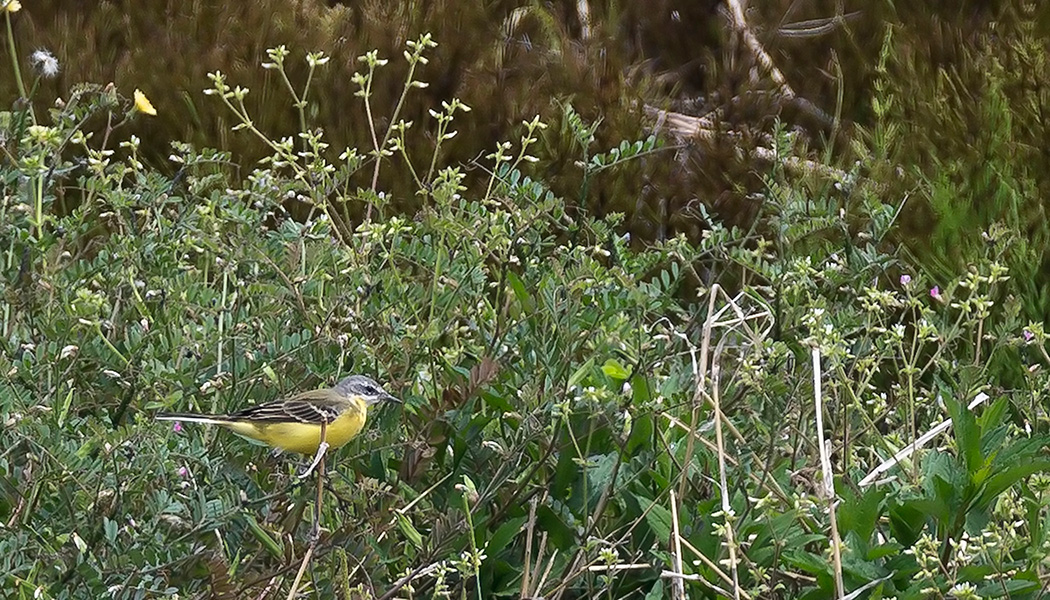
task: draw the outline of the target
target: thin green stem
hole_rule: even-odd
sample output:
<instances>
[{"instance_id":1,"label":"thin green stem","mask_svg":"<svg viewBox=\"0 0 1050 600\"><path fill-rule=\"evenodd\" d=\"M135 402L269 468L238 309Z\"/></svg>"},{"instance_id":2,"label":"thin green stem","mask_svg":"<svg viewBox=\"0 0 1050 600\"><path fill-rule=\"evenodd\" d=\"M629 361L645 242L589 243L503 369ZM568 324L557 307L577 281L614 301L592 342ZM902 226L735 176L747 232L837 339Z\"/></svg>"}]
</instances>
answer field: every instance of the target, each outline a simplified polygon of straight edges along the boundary
<instances>
[{"instance_id":1,"label":"thin green stem","mask_svg":"<svg viewBox=\"0 0 1050 600\"><path fill-rule=\"evenodd\" d=\"M396 123L412 85L414 73L418 61L410 61L409 66L409 72L399 100L390 118L390 123ZM371 186L372 191L375 192L377 186L382 156L382 151L386 146L394 129L393 126L387 128L382 141L376 148L377 154L377 159L374 168ZM369 123L373 122L369 113Z\"/></svg>"},{"instance_id":2,"label":"thin green stem","mask_svg":"<svg viewBox=\"0 0 1050 600\"><path fill-rule=\"evenodd\" d=\"M229 277L229 270L223 269L223 281L218 328L217 363L217 375L223 374L223 362L224 338L228 291Z\"/></svg>"},{"instance_id":3,"label":"thin green stem","mask_svg":"<svg viewBox=\"0 0 1050 600\"><path fill-rule=\"evenodd\" d=\"M256 127L248 116L246 107L244 106L243 100L239 100L240 110L231 103L227 98L223 97L223 101L234 113L241 121L244 126L283 158L287 163L295 171L297 176L302 175L302 168L298 164L294 156L272 140Z\"/></svg>"},{"instance_id":4,"label":"thin green stem","mask_svg":"<svg viewBox=\"0 0 1050 600\"><path fill-rule=\"evenodd\" d=\"M0 330L6 338L10 333L11 304L5 300L3 308L3 326ZM13 264L14 243L9 244L6 256L6 263L5 268L9 272ZM0 217L6 216L6 203L5 203L3 213L0 213ZM0 218L0 222L2 222L3 218Z\"/></svg>"},{"instance_id":5,"label":"thin green stem","mask_svg":"<svg viewBox=\"0 0 1050 600\"><path fill-rule=\"evenodd\" d=\"M421 190L426 189L427 186L424 183L419 177L407 153L404 142L403 132L398 144L399 151L406 163L417 188Z\"/></svg>"},{"instance_id":6,"label":"thin green stem","mask_svg":"<svg viewBox=\"0 0 1050 600\"><path fill-rule=\"evenodd\" d=\"M34 193L35 214L37 234L37 241L40 242L43 238L42 228L43 224L43 191L45 175L42 171L35 180Z\"/></svg>"},{"instance_id":7,"label":"thin green stem","mask_svg":"<svg viewBox=\"0 0 1050 600\"><path fill-rule=\"evenodd\" d=\"M130 362L108 339L103 333L101 329L101 323L96 322L94 324L96 332L105 345L110 349L113 354L120 358L124 365L127 366Z\"/></svg>"},{"instance_id":8,"label":"thin green stem","mask_svg":"<svg viewBox=\"0 0 1050 600\"><path fill-rule=\"evenodd\" d=\"M431 182L435 171L440 150L448 128L448 125L451 121L451 114L448 119L443 119L439 121L435 146L427 172L425 181L428 186Z\"/></svg>"},{"instance_id":9,"label":"thin green stem","mask_svg":"<svg viewBox=\"0 0 1050 600\"><path fill-rule=\"evenodd\" d=\"M286 87L293 98L294 104L298 111L301 132L306 131L306 123L304 110L306 89L308 89L313 72L313 67L310 68L310 74L304 90L304 94L302 98L297 94L285 71L284 67L282 63L279 69L282 79ZM304 150L307 142L304 139Z\"/></svg>"},{"instance_id":10,"label":"thin green stem","mask_svg":"<svg viewBox=\"0 0 1050 600\"><path fill-rule=\"evenodd\" d=\"M5 15L7 35L8 47L11 58L16 81L20 96L24 99L28 99L28 97L20 69L17 57L17 53L14 41L11 20L11 13L5 10Z\"/></svg>"},{"instance_id":11,"label":"thin green stem","mask_svg":"<svg viewBox=\"0 0 1050 600\"><path fill-rule=\"evenodd\" d=\"M468 537L471 545L472 559L472 565L478 598L483 598L480 580L480 557L475 538L475 533L470 504L465 492L463 496L464 507L469 529L469 533Z\"/></svg>"}]
</instances>

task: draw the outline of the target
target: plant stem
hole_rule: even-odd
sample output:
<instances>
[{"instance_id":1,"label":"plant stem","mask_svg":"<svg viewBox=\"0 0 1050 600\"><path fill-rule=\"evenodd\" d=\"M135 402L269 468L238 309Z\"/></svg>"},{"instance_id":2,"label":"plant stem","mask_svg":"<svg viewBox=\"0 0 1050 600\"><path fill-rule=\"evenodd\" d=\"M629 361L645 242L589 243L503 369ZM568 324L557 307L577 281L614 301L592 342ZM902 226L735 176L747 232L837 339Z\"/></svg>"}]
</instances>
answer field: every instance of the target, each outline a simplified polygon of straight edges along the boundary
<instances>
[{"instance_id":1,"label":"plant stem","mask_svg":"<svg viewBox=\"0 0 1050 600\"><path fill-rule=\"evenodd\" d=\"M6 27L7 31L8 47L11 58L16 81L20 96L28 101L28 97L18 62L16 49L13 36L13 32L11 22L11 13L5 10Z\"/></svg>"}]
</instances>

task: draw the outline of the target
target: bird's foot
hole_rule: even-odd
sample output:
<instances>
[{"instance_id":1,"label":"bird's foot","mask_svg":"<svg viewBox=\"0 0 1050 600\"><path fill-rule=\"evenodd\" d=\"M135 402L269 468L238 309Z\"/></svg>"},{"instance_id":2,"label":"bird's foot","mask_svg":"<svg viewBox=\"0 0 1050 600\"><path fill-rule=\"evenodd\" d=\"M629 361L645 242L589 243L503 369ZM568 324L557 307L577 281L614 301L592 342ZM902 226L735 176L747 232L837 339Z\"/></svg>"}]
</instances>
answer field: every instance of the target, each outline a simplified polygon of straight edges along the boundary
<instances>
[{"instance_id":1,"label":"bird's foot","mask_svg":"<svg viewBox=\"0 0 1050 600\"><path fill-rule=\"evenodd\" d=\"M314 471L318 464L322 461L329 446L326 442L321 442L319 446L316 454L310 466L302 473L298 475L298 479L304 479L310 475Z\"/></svg>"}]
</instances>

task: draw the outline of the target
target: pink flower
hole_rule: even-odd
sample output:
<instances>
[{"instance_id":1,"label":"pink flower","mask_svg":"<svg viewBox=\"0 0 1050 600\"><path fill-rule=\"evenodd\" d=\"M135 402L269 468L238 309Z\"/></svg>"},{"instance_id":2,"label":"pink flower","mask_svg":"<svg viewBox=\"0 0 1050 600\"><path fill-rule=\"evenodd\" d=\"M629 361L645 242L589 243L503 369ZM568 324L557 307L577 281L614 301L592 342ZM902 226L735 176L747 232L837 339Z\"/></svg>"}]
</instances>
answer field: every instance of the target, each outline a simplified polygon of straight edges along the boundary
<instances>
[{"instance_id":1,"label":"pink flower","mask_svg":"<svg viewBox=\"0 0 1050 600\"><path fill-rule=\"evenodd\" d=\"M1026 342L1029 342L1035 337L1033 332L1032 332L1027 328L1023 330L1023 336Z\"/></svg>"},{"instance_id":2,"label":"pink flower","mask_svg":"<svg viewBox=\"0 0 1050 600\"><path fill-rule=\"evenodd\" d=\"M910 284L912 280L911 276L907 274L904 274L900 276L900 284L904 286L906 286Z\"/></svg>"},{"instance_id":3,"label":"pink flower","mask_svg":"<svg viewBox=\"0 0 1050 600\"><path fill-rule=\"evenodd\" d=\"M181 477L187 477L189 472L187 468L185 466L178 468L178 475Z\"/></svg>"},{"instance_id":4,"label":"pink flower","mask_svg":"<svg viewBox=\"0 0 1050 600\"><path fill-rule=\"evenodd\" d=\"M932 298L939 299L941 294L940 290L938 286L934 286L934 287L930 289L930 295Z\"/></svg>"},{"instance_id":5,"label":"pink flower","mask_svg":"<svg viewBox=\"0 0 1050 600\"><path fill-rule=\"evenodd\" d=\"M182 431L182 427L181 422L177 421L175 421L173 427L173 431L177 433L179 433Z\"/></svg>"}]
</instances>

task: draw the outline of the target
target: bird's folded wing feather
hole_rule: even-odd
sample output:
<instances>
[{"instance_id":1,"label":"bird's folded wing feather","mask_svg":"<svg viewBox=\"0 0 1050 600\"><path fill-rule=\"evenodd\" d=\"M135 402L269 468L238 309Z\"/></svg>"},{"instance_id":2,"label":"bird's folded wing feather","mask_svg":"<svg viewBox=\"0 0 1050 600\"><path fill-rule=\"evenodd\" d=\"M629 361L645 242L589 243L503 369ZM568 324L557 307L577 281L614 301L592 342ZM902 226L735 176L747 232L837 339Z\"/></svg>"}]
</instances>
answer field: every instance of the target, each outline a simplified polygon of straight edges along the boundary
<instances>
[{"instance_id":1,"label":"bird's folded wing feather","mask_svg":"<svg viewBox=\"0 0 1050 600\"><path fill-rule=\"evenodd\" d=\"M291 421L310 424L331 423L336 419L345 407L345 403L335 402L323 394L326 390L307 392L282 401L272 402L257 406L248 408L231 415L231 417L254 421L269 422L286 422Z\"/></svg>"}]
</instances>

